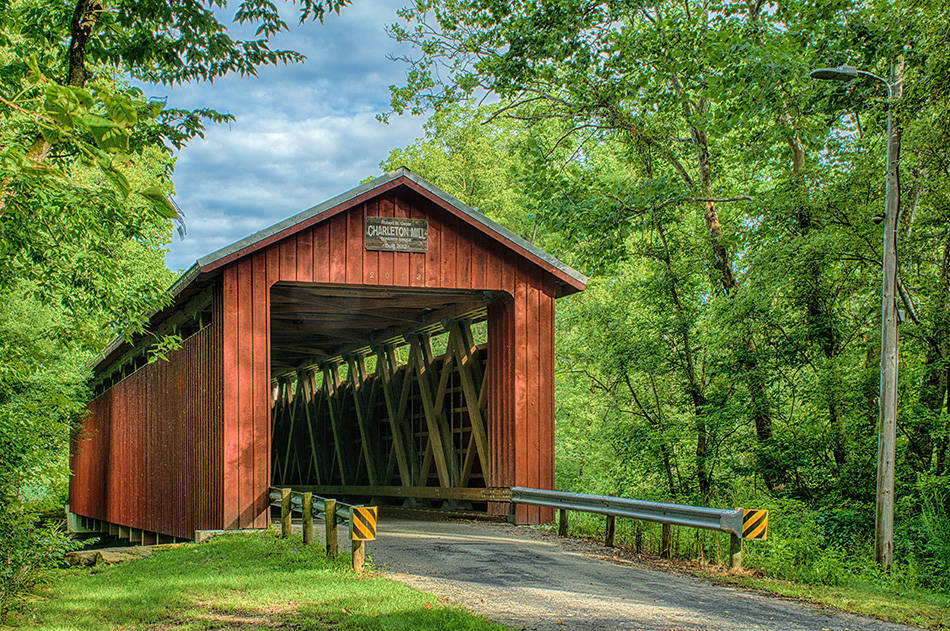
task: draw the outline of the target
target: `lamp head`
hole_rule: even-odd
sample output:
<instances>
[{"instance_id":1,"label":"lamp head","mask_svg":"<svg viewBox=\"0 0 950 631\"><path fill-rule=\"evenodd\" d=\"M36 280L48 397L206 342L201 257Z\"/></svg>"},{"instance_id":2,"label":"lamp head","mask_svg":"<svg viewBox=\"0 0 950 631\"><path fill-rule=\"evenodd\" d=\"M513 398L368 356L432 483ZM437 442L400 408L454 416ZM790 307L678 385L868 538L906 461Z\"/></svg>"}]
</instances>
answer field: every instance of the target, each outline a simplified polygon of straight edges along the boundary
<instances>
[{"instance_id":1,"label":"lamp head","mask_svg":"<svg viewBox=\"0 0 950 631\"><path fill-rule=\"evenodd\" d=\"M848 81L856 79L858 75L858 71L855 67L843 64L837 67L822 68L814 70L809 73L810 77L815 79L833 81Z\"/></svg>"}]
</instances>

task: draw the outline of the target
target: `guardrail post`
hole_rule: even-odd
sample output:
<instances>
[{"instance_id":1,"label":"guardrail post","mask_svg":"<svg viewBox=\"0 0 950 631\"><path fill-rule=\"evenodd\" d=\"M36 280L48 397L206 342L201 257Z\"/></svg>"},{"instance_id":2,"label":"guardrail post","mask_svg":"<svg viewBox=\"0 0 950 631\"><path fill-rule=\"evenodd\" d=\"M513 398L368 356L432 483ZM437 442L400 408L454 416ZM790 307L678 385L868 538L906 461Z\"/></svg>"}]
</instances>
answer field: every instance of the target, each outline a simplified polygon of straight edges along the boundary
<instances>
[{"instance_id":1,"label":"guardrail post","mask_svg":"<svg viewBox=\"0 0 950 631\"><path fill-rule=\"evenodd\" d=\"M313 524L312 501L312 493L302 493L302 512L303 516L302 520L303 536L303 542L306 546L311 543L313 538Z\"/></svg>"},{"instance_id":2,"label":"guardrail post","mask_svg":"<svg viewBox=\"0 0 950 631\"><path fill-rule=\"evenodd\" d=\"M281 534L282 538L286 538L290 536L292 524L291 499L291 488L280 489L281 497Z\"/></svg>"},{"instance_id":3,"label":"guardrail post","mask_svg":"<svg viewBox=\"0 0 950 631\"><path fill-rule=\"evenodd\" d=\"M568 536L569 521L568 515L568 511L565 509L559 509L558 534L560 537L564 537Z\"/></svg>"},{"instance_id":4,"label":"guardrail post","mask_svg":"<svg viewBox=\"0 0 950 631\"><path fill-rule=\"evenodd\" d=\"M728 569L737 569L741 567L742 561L742 538L733 533L730 533L730 540L728 562Z\"/></svg>"},{"instance_id":5,"label":"guardrail post","mask_svg":"<svg viewBox=\"0 0 950 631\"><path fill-rule=\"evenodd\" d=\"M672 555L672 525L667 523L661 523L661 530L660 555L661 559L671 559Z\"/></svg>"},{"instance_id":6,"label":"guardrail post","mask_svg":"<svg viewBox=\"0 0 950 631\"><path fill-rule=\"evenodd\" d=\"M614 547L615 543L615 533L616 517L612 515L606 515L605 542L605 547Z\"/></svg>"},{"instance_id":7,"label":"guardrail post","mask_svg":"<svg viewBox=\"0 0 950 631\"><path fill-rule=\"evenodd\" d=\"M325 522L326 544L327 555L332 557L338 555L336 503L336 499L327 499L325 502Z\"/></svg>"},{"instance_id":8,"label":"guardrail post","mask_svg":"<svg viewBox=\"0 0 950 631\"><path fill-rule=\"evenodd\" d=\"M352 540L352 568L354 572L358 573L363 572L365 560L365 542L362 540Z\"/></svg>"}]
</instances>

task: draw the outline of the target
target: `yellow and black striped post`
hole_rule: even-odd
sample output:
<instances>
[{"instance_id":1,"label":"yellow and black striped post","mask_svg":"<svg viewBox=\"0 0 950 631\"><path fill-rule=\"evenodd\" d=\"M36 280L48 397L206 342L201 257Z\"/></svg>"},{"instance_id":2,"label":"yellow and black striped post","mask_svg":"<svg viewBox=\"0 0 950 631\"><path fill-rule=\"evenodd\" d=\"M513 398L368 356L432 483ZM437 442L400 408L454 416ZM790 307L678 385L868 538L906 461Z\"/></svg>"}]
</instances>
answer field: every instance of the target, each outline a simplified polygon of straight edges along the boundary
<instances>
[{"instance_id":1,"label":"yellow and black striped post","mask_svg":"<svg viewBox=\"0 0 950 631\"><path fill-rule=\"evenodd\" d=\"M741 529L736 530L738 523L732 522L727 566L731 569L740 569L742 562L742 543L743 539L758 540L765 540L767 535L769 510L737 509L734 517L738 518L738 512L741 511Z\"/></svg>"},{"instance_id":2,"label":"yellow and black striped post","mask_svg":"<svg viewBox=\"0 0 950 631\"><path fill-rule=\"evenodd\" d=\"M745 539L762 540L766 540L767 536L768 520L768 510L762 510L744 509L742 523L742 537Z\"/></svg>"},{"instance_id":3,"label":"yellow and black striped post","mask_svg":"<svg viewBox=\"0 0 950 631\"><path fill-rule=\"evenodd\" d=\"M364 541L376 539L377 507L367 507L359 506L352 509L352 521L351 538L354 540L360 540Z\"/></svg>"},{"instance_id":4,"label":"yellow and black striped post","mask_svg":"<svg viewBox=\"0 0 950 631\"><path fill-rule=\"evenodd\" d=\"M352 543L352 567L355 572L362 572L365 559L365 541L376 539L377 507L359 507L351 508L350 528Z\"/></svg>"}]
</instances>

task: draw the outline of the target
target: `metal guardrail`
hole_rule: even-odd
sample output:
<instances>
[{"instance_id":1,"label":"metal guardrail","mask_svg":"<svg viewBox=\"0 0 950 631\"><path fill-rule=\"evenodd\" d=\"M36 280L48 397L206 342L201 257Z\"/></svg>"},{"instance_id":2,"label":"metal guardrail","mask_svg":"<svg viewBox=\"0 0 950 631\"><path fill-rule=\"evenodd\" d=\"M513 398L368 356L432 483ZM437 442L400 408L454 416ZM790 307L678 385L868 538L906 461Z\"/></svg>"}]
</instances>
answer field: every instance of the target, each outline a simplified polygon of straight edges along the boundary
<instances>
[{"instance_id":1,"label":"metal guardrail","mask_svg":"<svg viewBox=\"0 0 950 631\"><path fill-rule=\"evenodd\" d=\"M753 526L756 534L753 538L764 539L767 522L767 511L752 511L741 509L727 510L596 495L591 495L518 487L511 487L511 500L512 504L526 504L559 509L559 534L565 537L567 533L568 511L573 511L603 514L608 517L606 539L605 543L609 546L613 545L615 518L619 517L659 523L663 525L661 536L661 557L670 558L671 526L678 526L712 530L730 533L729 567L738 567L741 563L742 537L750 534L750 519L759 519Z\"/></svg>"},{"instance_id":2,"label":"metal guardrail","mask_svg":"<svg viewBox=\"0 0 950 631\"><path fill-rule=\"evenodd\" d=\"M272 506L281 507L281 536L285 538L291 534L292 527L291 520L293 512L301 513L302 517L303 541L305 545L311 544L313 536L313 518L323 519L325 523L326 548L328 556L334 556L338 553L337 524L347 524L352 542L352 567L355 572L361 572L365 561L365 541L375 539L377 507L354 506L329 498L325 498L308 493L301 493L288 488L279 488L271 487L269 494Z\"/></svg>"},{"instance_id":3,"label":"metal guardrail","mask_svg":"<svg viewBox=\"0 0 950 631\"><path fill-rule=\"evenodd\" d=\"M516 503L551 507L560 509L594 513L681 526L721 531L730 533L741 537L743 509L726 510L595 495L591 495L516 487L511 488L511 502Z\"/></svg>"}]
</instances>

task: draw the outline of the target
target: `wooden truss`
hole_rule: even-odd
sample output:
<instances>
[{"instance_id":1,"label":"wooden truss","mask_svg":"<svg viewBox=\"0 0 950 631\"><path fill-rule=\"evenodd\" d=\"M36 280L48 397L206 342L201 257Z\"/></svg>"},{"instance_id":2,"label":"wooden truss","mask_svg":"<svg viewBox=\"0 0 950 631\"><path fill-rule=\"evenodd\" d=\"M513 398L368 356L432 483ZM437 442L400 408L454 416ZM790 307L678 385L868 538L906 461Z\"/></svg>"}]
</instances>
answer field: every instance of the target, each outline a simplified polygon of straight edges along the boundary
<instances>
[{"instance_id":1,"label":"wooden truss","mask_svg":"<svg viewBox=\"0 0 950 631\"><path fill-rule=\"evenodd\" d=\"M347 355L342 363L328 363L283 377L278 381L272 408L272 478L275 485L301 487L333 493L475 500L497 499L488 490L491 479L487 419L486 345L476 346L470 320L453 320L443 323L448 334L446 353L435 358L429 333L406 334L402 345L386 344L372 352ZM376 364L371 374L366 364ZM345 365L345 378L340 375Z\"/></svg>"}]
</instances>

